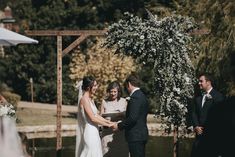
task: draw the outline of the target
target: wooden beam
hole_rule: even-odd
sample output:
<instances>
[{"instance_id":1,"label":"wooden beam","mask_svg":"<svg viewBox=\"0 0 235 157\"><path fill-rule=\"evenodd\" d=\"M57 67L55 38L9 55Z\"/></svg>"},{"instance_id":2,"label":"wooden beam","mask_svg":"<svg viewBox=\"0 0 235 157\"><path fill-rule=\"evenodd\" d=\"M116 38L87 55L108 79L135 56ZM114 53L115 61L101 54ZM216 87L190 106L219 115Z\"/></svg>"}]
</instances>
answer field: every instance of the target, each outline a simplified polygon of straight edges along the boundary
<instances>
[{"instance_id":1,"label":"wooden beam","mask_svg":"<svg viewBox=\"0 0 235 157\"><path fill-rule=\"evenodd\" d=\"M89 36L87 35L82 35L78 38L65 49L64 48L62 56L64 56L68 53L74 48L77 46L84 40Z\"/></svg>"},{"instance_id":2,"label":"wooden beam","mask_svg":"<svg viewBox=\"0 0 235 157\"><path fill-rule=\"evenodd\" d=\"M37 30L31 31L27 30L29 31L25 31L27 35L34 36L59 36L57 35L64 36L79 36L83 35L94 36L105 35L107 32L107 30ZM209 34L210 32L210 30L205 28L204 29L200 29L194 30L188 34L194 35L198 35Z\"/></svg>"},{"instance_id":3,"label":"wooden beam","mask_svg":"<svg viewBox=\"0 0 235 157\"><path fill-rule=\"evenodd\" d=\"M34 36L59 36L57 35L64 36L73 36L90 35L98 36L101 35L105 35L107 32L107 30L37 30L31 31L27 30L29 31L25 31L27 35Z\"/></svg>"}]
</instances>

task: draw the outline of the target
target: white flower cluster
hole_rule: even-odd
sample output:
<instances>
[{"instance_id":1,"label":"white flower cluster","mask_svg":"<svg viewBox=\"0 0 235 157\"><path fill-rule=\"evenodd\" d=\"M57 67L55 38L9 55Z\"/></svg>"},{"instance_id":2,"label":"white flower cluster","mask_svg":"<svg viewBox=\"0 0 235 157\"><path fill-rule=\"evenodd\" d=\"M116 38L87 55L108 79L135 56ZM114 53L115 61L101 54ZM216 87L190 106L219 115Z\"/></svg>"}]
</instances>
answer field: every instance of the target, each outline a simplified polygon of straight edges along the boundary
<instances>
[{"instance_id":1,"label":"white flower cluster","mask_svg":"<svg viewBox=\"0 0 235 157\"><path fill-rule=\"evenodd\" d=\"M0 116L8 116L8 117L16 119L16 112L13 105L7 102L0 102Z\"/></svg>"},{"instance_id":2,"label":"white flower cluster","mask_svg":"<svg viewBox=\"0 0 235 157\"><path fill-rule=\"evenodd\" d=\"M150 16L150 18L146 20L128 13L125 13L124 19L121 20L117 23L111 25L108 30L108 35L106 40L106 44L109 48L109 46L117 45L117 50L129 56L133 56L142 62L154 63L156 60L156 58L160 59L167 56L164 55L166 51L174 52L180 50L180 55L184 55L185 52L189 51L195 54L197 51L192 50L186 45L191 41L191 37L189 33L194 27L192 18L174 15L166 17L161 19L156 17Z\"/></svg>"},{"instance_id":3,"label":"white flower cluster","mask_svg":"<svg viewBox=\"0 0 235 157\"><path fill-rule=\"evenodd\" d=\"M145 19L125 13L125 17L117 23L115 23L109 27L108 34L106 41L106 45L109 47L113 46L117 48L117 53L124 53L125 55L134 57L140 62L154 67L153 69L155 77L154 80L156 84L156 93L159 93L161 106L160 105L159 114L170 128L172 124L178 127L186 128L186 116L188 111L187 106L189 99L194 95L195 72L190 57L195 57L197 54L196 47L193 43L189 32L197 27L192 18L175 15L165 17L161 19L149 13L149 19Z\"/></svg>"}]
</instances>

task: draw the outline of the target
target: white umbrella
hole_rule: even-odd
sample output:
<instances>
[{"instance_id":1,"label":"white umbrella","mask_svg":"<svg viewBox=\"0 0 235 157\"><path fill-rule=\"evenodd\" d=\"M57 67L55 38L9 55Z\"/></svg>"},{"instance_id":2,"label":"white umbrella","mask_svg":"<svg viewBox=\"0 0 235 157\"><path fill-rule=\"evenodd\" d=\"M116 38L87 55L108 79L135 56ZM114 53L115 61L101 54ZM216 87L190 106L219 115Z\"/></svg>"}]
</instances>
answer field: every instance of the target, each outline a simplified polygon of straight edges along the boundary
<instances>
[{"instance_id":1,"label":"white umbrella","mask_svg":"<svg viewBox=\"0 0 235 157\"><path fill-rule=\"evenodd\" d=\"M0 46L16 46L18 44L37 44L38 42L38 41L28 37L22 35L6 29L2 28L0 28Z\"/></svg>"}]
</instances>

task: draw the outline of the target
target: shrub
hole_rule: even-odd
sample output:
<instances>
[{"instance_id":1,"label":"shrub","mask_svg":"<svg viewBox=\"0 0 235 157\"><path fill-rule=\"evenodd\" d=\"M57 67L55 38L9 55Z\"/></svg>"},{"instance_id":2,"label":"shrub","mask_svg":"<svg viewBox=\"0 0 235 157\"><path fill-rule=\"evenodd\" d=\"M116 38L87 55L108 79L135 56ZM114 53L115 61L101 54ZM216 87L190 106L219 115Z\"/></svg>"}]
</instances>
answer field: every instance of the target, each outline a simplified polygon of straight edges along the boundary
<instances>
[{"instance_id":1,"label":"shrub","mask_svg":"<svg viewBox=\"0 0 235 157\"><path fill-rule=\"evenodd\" d=\"M9 103L13 105L16 110L18 103L21 99L21 96L17 94L6 91L1 93L4 98L5 96L5 98Z\"/></svg>"}]
</instances>

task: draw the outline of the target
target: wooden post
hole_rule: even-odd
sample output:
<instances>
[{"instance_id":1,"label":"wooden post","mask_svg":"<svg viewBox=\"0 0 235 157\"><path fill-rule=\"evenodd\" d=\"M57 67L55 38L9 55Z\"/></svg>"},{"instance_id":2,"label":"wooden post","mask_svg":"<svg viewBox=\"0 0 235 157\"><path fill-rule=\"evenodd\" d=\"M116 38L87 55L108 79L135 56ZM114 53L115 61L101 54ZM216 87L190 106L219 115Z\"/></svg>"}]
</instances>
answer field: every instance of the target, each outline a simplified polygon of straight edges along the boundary
<instances>
[{"instance_id":1,"label":"wooden post","mask_svg":"<svg viewBox=\"0 0 235 157\"><path fill-rule=\"evenodd\" d=\"M35 139L33 137L32 142L32 148L33 146L32 153L32 157L35 157Z\"/></svg>"},{"instance_id":2,"label":"wooden post","mask_svg":"<svg viewBox=\"0 0 235 157\"><path fill-rule=\"evenodd\" d=\"M30 84L31 94L31 102L34 102L34 97L33 84L33 78L31 76L30 80Z\"/></svg>"},{"instance_id":3,"label":"wooden post","mask_svg":"<svg viewBox=\"0 0 235 157\"><path fill-rule=\"evenodd\" d=\"M57 122L56 120L57 128L57 144L56 148L57 152L57 157L60 156L61 156L62 141L61 132L61 122L62 118L61 114L62 102L62 36L58 35L57 38Z\"/></svg>"},{"instance_id":4,"label":"wooden post","mask_svg":"<svg viewBox=\"0 0 235 157\"><path fill-rule=\"evenodd\" d=\"M61 125L62 118L61 114L62 106L62 57L67 54L89 36L103 36L108 31L106 30L39 30L29 31L29 30L25 32L27 35L36 36L56 36L57 38L57 117L56 122L57 132L56 130L57 135L56 152L56 156L59 157L61 156L62 140L61 132L62 124ZM76 40L63 50L62 47L62 36L79 36Z\"/></svg>"},{"instance_id":5,"label":"wooden post","mask_svg":"<svg viewBox=\"0 0 235 157\"><path fill-rule=\"evenodd\" d=\"M173 157L178 157L178 150L179 152L178 147L179 142L178 139L179 141L178 136L178 127L176 126L174 126L173 139Z\"/></svg>"}]
</instances>

